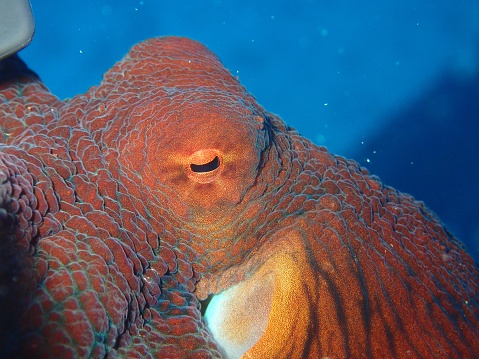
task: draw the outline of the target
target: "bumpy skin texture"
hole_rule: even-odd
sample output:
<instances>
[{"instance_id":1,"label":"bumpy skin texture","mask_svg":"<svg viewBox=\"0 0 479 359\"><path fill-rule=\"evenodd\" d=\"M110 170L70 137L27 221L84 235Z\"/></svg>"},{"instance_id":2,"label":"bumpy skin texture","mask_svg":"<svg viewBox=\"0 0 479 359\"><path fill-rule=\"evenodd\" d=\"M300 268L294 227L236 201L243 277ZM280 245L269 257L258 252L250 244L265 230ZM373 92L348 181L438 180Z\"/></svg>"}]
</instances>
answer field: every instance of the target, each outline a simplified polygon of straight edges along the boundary
<instances>
[{"instance_id":1,"label":"bumpy skin texture","mask_svg":"<svg viewBox=\"0 0 479 359\"><path fill-rule=\"evenodd\" d=\"M264 111L210 51L196 42L180 38L160 38L142 42L108 72L100 85L68 101L58 101L15 56L0 63L0 121L3 143L0 147L0 312L0 343L3 357L49 358L54 357L203 358L222 357L221 338L212 337L200 312L199 300L245 282L263 288L256 301L265 301L267 327L261 338L244 356L250 358L369 358L471 358L479 356L479 276L476 266L463 247L422 203L385 185L354 162L332 154L306 140L276 116Z\"/></svg>"}]
</instances>

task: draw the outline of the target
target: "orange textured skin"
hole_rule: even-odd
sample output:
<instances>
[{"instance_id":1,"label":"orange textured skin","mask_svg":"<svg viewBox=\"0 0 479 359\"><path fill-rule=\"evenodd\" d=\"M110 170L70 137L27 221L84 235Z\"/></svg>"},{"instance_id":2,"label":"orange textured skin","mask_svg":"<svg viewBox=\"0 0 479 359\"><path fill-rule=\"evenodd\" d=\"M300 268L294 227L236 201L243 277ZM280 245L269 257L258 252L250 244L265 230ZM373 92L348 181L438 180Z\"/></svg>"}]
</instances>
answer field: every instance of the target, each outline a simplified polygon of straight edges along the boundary
<instances>
[{"instance_id":1,"label":"orange textured skin","mask_svg":"<svg viewBox=\"0 0 479 359\"><path fill-rule=\"evenodd\" d=\"M148 40L135 46L126 57L105 74L102 84L69 100L59 102L15 56L0 63L0 123L3 142L0 146L0 285L0 349L4 356L50 358L124 357L133 358L221 358L221 352L201 317L199 300L239 284L258 273L270 273L274 286L270 314L265 333L243 357L248 358L479 358L479 275L476 266L461 244L422 203L385 185L358 165L311 143L273 114L265 112L207 48L189 39L168 37Z\"/></svg>"}]
</instances>

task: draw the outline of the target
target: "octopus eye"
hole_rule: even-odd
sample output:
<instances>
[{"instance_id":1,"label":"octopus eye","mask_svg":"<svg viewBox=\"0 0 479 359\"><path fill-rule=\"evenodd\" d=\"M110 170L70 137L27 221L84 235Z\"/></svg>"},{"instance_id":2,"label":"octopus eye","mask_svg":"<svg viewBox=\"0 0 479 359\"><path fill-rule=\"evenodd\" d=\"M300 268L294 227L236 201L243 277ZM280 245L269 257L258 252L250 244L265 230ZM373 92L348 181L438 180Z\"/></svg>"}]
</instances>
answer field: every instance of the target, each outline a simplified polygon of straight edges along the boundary
<instances>
[{"instance_id":1,"label":"octopus eye","mask_svg":"<svg viewBox=\"0 0 479 359\"><path fill-rule=\"evenodd\" d=\"M191 162L190 167L193 172L200 173L210 172L216 169L220 166L220 161L218 156L215 156L212 160L208 162L203 164L198 164L192 163Z\"/></svg>"},{"instance_id":2,"label":"octopus eye","mask_svg":"<svg viewBox=\"0 0 479 359\"><path fill-rule=\"evenodd\" d=\"M189 178L195 182L200 183L209 183L215 181L221 174L224 167L223 154L219 150L213 149L205 149L194 152L188 159L184 167Z\"/></svg>"}]
</instances>

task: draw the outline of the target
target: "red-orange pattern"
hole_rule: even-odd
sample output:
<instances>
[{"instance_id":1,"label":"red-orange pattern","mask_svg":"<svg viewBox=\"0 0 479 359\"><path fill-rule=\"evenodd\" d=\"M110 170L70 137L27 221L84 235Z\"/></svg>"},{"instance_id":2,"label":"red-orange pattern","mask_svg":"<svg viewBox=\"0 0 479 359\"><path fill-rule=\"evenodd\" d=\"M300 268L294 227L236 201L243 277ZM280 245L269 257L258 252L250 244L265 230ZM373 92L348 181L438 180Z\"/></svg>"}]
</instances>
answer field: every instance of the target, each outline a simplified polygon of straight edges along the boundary
<instances>
[{"instance_id":1,"label":"red-orange pattern","mask_svg":"<svg viewBox=\"0 0 479 359\"><path fill-rule=\"evenodd\" d=\"M0 234L0 355L15 357L62 358L112 357L145 358L210 358L222 356L201 317L199 301L245 279L274 253L294 247L301 256L302 275L295 278L308 295L292 299L308 313L308 322L297 327L308 329L289 333L292 341L271 357L338 358L471 358L479 356L479 277L476 265L461 245L422 203L385 185L358 165L312 144L274 115L265 111L206 47L188 39L168 37L148 40L135 46L126 57L105 74L102 84L69 100L59 101L15 56L0 63ZM213 171L193 172L191 163L202 165L216 158L219 164ZM252 348L251 357L264 350L267 346Z\"/></svg>"}]
</instances>

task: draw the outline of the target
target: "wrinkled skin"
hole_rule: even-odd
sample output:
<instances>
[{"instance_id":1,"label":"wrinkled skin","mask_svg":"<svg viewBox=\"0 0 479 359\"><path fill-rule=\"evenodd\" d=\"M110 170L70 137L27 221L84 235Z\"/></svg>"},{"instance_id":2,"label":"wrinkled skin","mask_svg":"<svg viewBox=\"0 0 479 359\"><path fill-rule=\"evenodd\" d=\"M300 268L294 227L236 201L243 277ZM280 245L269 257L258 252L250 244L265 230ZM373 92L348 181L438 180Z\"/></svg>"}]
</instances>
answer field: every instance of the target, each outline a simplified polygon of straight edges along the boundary
<instances>
[{"instance_id":1,"label":"wrinkled skin","mask_svg":"<svg viewBox=\"0 0 479 359\"><path fill-rule=\"evenodd\" d=\"M226 357L265 358L393 358L470 358L479 356L479 278L476 266L463 247L422 203L385 185L354 162L332 154L306 140L276 116L263 110L209 50L192 40L177 38L159 38L140 43L107 73L100 85L67 101L57 100L15 56L0 64L0 121L3 143L0 148L0 344L3 357L74 358L207 358ZM210 296L212 300L203 317L200 302Z\"/></svg>"}]
</instances>

